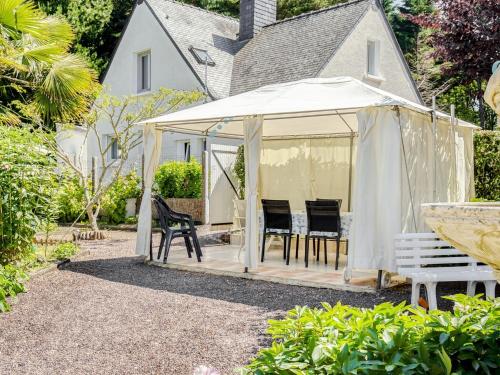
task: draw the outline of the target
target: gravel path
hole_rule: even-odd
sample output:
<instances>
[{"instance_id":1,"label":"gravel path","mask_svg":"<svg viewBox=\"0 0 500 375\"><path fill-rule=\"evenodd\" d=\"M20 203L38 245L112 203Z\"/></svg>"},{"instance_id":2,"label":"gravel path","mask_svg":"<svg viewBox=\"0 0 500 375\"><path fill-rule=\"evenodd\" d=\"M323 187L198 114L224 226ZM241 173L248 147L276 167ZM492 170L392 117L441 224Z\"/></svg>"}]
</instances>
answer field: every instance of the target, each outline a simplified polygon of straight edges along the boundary
<instances>
[{"instance_id":1,"label":"gravel path","mask_svg":"<svg viewBox=\"0 0 500 375\"><path fill-rule=\"evenodd\" d=\"M113 236L123 238L86 243L77 261L73 261L63 269L37 276L28 284L29 292L20 296L9 314L0 314L0 374L191 374L198 365L215 367L223 374L234 374L234 369L244 364L268 340L264 333L267 319L282 316L283 312L299 304L316 305L321 301L336 302L368 307L386 300L398 302L409 297L408 287L376 294L356 293L291 286L234 278L192 273L146 266L133 253L134 235L122 232ZM448 289L440 292L449 293L453 290Z\"/></svg>"}]
</instances>

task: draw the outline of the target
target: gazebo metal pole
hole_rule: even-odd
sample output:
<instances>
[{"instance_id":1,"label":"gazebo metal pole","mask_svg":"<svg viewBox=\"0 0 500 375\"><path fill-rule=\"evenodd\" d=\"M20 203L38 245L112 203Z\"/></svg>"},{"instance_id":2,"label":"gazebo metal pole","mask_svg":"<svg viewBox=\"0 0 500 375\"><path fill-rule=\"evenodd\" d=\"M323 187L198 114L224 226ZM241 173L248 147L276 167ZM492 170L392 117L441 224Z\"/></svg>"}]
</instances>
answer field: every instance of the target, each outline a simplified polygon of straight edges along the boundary
<instances>
[{"instance_id":1,"label":"gazebo metal pole","mask_svg":"<svg viewBox=\"0 0 500 375\"><path fill-rule=\"evenodd\" d=\"M453 173L453 199L455 201L457 201L457 192L457 171L456 148L456 136L455 125L456 121L455 116L455 106L453 103L450 107L450 111L451 117L450 116L452 136L451 140L452 144L452 149L453 161L452 159Z\"/></svg>"},{"instance_id":2,"label":"gazebo metal pole","mask_svg":"<svg viewBox=\"0 0 500 375\"><path fill-rule=\"evenodd\" d=\"M348 188L348 210L350 213L351 206L351 202L352 174L352 170L353 148L353 144L354 132L350 125L349 124L339 112L337 109L335 112L344 123L349 130L350 132L350 151L349 149L350 155L349 171Z\"/></svg>"},{"instance_id":3,"label":"gazebo metal pole","mask_svg":"<svg viewBox=\"0 0 500 375\"><path fill-rule=\"evenodd\" d=\"M433 202L436 202L437 196L437 128L436 105L436 98L434 95L432 98L432 114L433 136L433 163L434 161L433 170Z\"/></svg>"},{"instance_id":4,"label":"gazebo metal pole","mask_svg":"<svg viewBox=\"0 0 500 375\"><path fill-rule=\"evenodd\" d=\"M353 149L354 133L352 132L351 131L350 135L349 164L349 168L348 189L348 212L351 212L351 208L352 188L352 180L353 160Z\"/></svg>"}]
</instances>

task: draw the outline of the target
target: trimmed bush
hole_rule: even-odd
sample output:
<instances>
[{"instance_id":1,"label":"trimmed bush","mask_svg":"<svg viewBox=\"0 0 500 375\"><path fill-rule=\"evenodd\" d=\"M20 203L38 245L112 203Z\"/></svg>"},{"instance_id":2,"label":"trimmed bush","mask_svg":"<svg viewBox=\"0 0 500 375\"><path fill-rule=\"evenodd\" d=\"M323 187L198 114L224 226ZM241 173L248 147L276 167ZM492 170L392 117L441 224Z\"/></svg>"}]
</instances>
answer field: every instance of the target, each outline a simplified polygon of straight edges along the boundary
<instances>
[{"instance_id":1,"label":"trimmed bush","mask_svg":"<svg viewBox=\"0 0 500 375\"><path fill-rule=\"evenodd\" d=\"M126 216L126 207L127 199L135 198L139 198L141 194L140 179L134 171L125 176L120 176L113 184L103 197L101 203L101 215L105 221L111 224L120 224L125 222Z\"/></svg>"},{"instance_id":2,"label":"trimmed bush","mask_svg":"<svg viewBox=\"0 0 500 375\"><path fill-rule=\"evenodd\" d=\"M487 200L500 201L500 131L479 131L474 133L474 143L475 163L474 168L476 197Z\"/></svg>"},{"instance_id":3,"label":"trimmed bush","mask_svg":"<svg viewBox=\"0 0 500 375\"><path fill-rule=\"evenodd\" d=\"M155 178L156 191L164 198L201 198L202 194L202 165L195 160L189 162L171 161L165 163L159 167L156 173Z\"/></svg>"},{"instance_id":4,"label":"trimmed bush","mask_svg":"<svg viewBox=\"0 0 500 375\"><path fill-rule=\"evenodd\" d=\"M470 374L477 373L492 374L497 373L500 362L500 299L486 301L477 298L458 295L448 298L456 302L453 312L433 311L427 313L422 309L413 309L403 303L395 306L390 303L383 303L371 309L362 309L338 304L334 306L324 303L322 309L313 309L306 307L297 307L289 312L285 320L271 320L268 331L274 340L271 347L261 350L248 366L242 370L243 374L434 374Z\"/></svg>"}]
</instances>

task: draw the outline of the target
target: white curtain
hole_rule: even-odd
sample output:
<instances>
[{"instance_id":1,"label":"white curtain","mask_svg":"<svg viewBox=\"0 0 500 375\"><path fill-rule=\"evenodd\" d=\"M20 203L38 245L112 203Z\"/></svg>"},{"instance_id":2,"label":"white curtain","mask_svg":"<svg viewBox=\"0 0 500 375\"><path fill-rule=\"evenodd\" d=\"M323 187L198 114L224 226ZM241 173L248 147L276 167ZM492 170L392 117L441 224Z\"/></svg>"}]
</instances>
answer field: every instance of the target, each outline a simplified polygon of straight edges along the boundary
<instances>
[{"instance_id":1,"label":"white curtain","mask_svg":"<svg viewBox=\"0 0 500 375\"><path fill-rule=\"evenodd\" d=\"M350 232L347 277L352 269L377 269L389 271L395 271L393 255L393 239L395 234L401 232L401 141L396 112L388 108L371 108L360 110L357 115L359 136L358 140L355 181L353 204L353 221Z\"/></svg>"},{"instance_id":2,"label":"white curtain","mask_svg":"<svg viewBox=\"0 0 500 375\"><path fill-rule=\"evenodd\" d=\"M140 208L137 232L136 251L136 255L148 255L150 247L151 235L152 207L151 201L153 180L155 171L158 165L161 152L162 136L161 130L157 130L154 124L148 124L144 126L143 135L144 161L144 173L143 177L144 183L144 191Z\"/></svg>"},{"instance_id":3,"label":"white curtain","mask_svg":"<svg viewBox=\"0 0 500 375\"><path fill-rule=\"evenodd\" d=\"M263 199L288 199L292 210L305 210L305 200L314 200L318 198L339 198L343 199L342 210L348 212L349 204L349 191L350 137L330 137L328 138L303 139L263 140L260 167L260 194ZM357 137L353 141L353 164L355 164L355 153L357 142Z\"/></svg>"},{"instance_id":4,"label":"white curtain","mask_svg":"<svg viewBox=\"0 0 500 375\"><path fill-rule=\"evenodd\" d=\"M258 211L258 198L259 170L262 141L262 134L263 116L256 116L250 117L244 119L244 148L245 170L245 184L246 212L245 249L245 266L249 269L256 269L259 251L259 234Z\"/></svg>"}]
</instances>

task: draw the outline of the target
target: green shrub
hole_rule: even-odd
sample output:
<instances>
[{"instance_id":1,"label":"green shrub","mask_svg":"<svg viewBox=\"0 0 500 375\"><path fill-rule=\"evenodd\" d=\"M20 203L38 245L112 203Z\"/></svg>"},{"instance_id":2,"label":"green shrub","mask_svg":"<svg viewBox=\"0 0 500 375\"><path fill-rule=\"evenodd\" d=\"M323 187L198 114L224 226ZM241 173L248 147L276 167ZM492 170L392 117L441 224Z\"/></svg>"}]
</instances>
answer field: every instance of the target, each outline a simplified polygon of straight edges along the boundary
<instances>
[{"instance_id":1,"label":"green shrub","mask_svg":"<svg viewBox=\"0 0 500 375\"><path fill-rule=\"evenodd\" d=\"M10 306L7 302L7 297L14 297L18 294L26 291L22 282L27 279L27 275L22 271L12 265L6 265L4 266L0 265L0 312L5 312L10 310Z\"/></svg>"},{"instance_id":2,"label":"green shrub","mask_svg":"<svg viewBox=\"0 0 500 375\"><path fill-rule=\"evenodd\" d=\"M245 172L244 151L244 147L245 146L241 145L238 147L236 159L235 163L233 167L233 171L235 174L238 180L239 184L238 190L239 190L240 199L244 199L245 195Z\"/></svg>"},{"instance_id":3,"label":"green shrub","mask_svg":"<svg viewBox=\"0 0 500 375\"><path fill-rule=\"evenodd\" d=\"M72 223L77 220L84 220L86 217L85 213L84 194L83 188L82 188L76 175L72 173L65 173L59 177L59 187L56 194L56 199L59 210L58 221L64 223Z\"/></svg>"},{"instance_id":4,"label":"green shrub","mask_svg":"<svg viewBox=\"0 0 500 375\"><path fill-rule=\"evenodd\" d=\"M474 164L475 183L476 197L496 201L500 201L500 131L479 131L474 134Z\"/></svg>"},{"instance_id":5,"label":"green shrub","mask_svg":"<svg viewBox=\"0 0 500 375\"><path fill-rule=\"evenodd\" d=\"M457 303L453 312L433 311L427 313L421 309L414 309L402 303L396 306L390 303L383 303L371 309L362 309L338 304L333 307L325 303L322 309L311 309L307 307L297 307L289 312L285 320L271 320L269 331L274 341L270 348L262 349L246 368L242 369L243 374L428 374L472 374L478 372L488 374L497 373L500 362L500 299L486 301L461 295L449 298Z\"/></svg>"},{"instance_id":6,"label":"green shrub","mask_svg":"<svg viewBox=\"0 0 500 375\"><path fill-rule=\"evenodd\" d=\"M111 224L120 224L125 222L126 216L126 205L127 199L135 198L139 198L141 194L140 179L135 172L132 172L127 175L118 177L117 179L103 197L101 203L101 215L104 220Z\"/></svg>"},{"instance_id":7,"label":"green shrub","mask_svg":"<svg viewBox=\"0 0 500 375\"><path fill-rule=\"evenodd\" d=\"M52 216L53 197L56 186L54 169L55 161L48 153L41 138L36 131L25 128L13 128L0 126L0 264L6 264L20 258L32 249L32 241L41 223Z\"/></svg>"},{"instance_id":8,"label":"green shrub","mask_svg":"<svg viewBox=\"0 0 500 375\"><path fill-rule=\"evenodd\" d=\"M201 198L202 192L202 165L195 160L188 162L171 161L165 163L158 168L155 177L155 183L157 192L164 198Z\"/></svg>"},{"instance_id":9,"label":"green shrub","mask_svg":"<svg viewBox=\"0 0 500 375\"><path fill-rule=\"evenodd\" d=\"M51 254L51 258L53 259L60 260L64 260L69 258L73 256L78 250L78 246L73 243L69 242L57 245Z\"/></svg>"}]
</instances>

